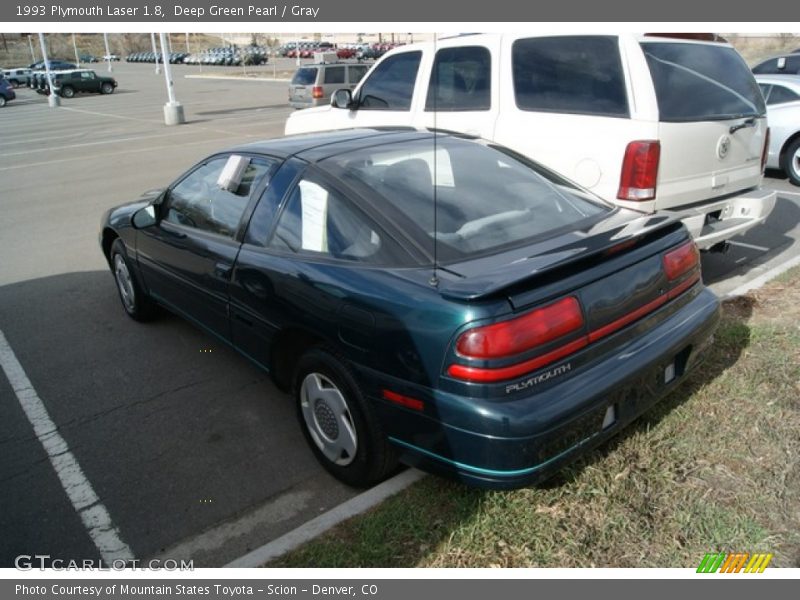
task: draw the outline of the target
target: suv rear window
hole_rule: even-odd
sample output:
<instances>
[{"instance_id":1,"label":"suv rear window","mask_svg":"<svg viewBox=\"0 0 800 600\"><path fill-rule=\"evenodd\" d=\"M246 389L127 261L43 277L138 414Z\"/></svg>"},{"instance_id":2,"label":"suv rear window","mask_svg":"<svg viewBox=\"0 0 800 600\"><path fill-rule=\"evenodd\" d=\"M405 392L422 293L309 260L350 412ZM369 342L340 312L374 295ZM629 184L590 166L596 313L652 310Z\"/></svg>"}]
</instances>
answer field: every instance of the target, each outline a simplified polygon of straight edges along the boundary
<instances>
[{"instance_id":1,"label":"suv rear window","mask_svg":"<svg viewBox=\"0 0 800 600\"><path fill-rule=\"evenodd\" d=\"M317 74L317 68L311 67L305 67L297 70L293 78L291 83L295 85L311 85L315 82Z\"/></svg>"},{"instance_id":2,"label":"suv rear window","mask_svg":"<svg viewBox=\"0 0 800 600\"><path fill-rule=\"evenodd\" d=\"M656 43L646 42L641 44L645 54L654 84L658 103L660 120L666 122L680 122L733 119L748 116L763 116L766 110L762 94L752 74L739 54L732 47L685 43Z\"/></svg>"},{"instance_id":3,"label":"suv rear window","mask_svg":"<svg viewBox=\"0 0 800 600\"><path fill-rule=\"evenodd\" d=\"M629 113L626 89L617 38L613 36L563 36L559 37L530 38L517 40L512 46L512 64L516 105L522 110L627 117Z\"/></svg>"}]
</instances>

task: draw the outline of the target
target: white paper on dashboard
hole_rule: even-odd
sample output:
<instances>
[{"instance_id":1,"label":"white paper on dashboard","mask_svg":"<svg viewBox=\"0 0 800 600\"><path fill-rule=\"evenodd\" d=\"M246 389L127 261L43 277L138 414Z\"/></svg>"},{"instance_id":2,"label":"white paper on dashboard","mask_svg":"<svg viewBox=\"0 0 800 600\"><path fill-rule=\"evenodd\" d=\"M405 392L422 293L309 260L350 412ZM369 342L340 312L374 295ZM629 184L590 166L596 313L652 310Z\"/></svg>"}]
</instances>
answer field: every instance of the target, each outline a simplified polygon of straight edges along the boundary
<instances>
[{"instance_id":1,"label":"white paper on dashboard","mask_svg":"<svg viewBox=\"0 0 800 600\"><path fill-rule=\"evenodd\" d=\"M319 252L327 252L327 245L326 232L328 195L327 191L315 183L307 181L301 181L299 185L301 194L302 216L302 249Z\"/></svg>"}]
</instances>

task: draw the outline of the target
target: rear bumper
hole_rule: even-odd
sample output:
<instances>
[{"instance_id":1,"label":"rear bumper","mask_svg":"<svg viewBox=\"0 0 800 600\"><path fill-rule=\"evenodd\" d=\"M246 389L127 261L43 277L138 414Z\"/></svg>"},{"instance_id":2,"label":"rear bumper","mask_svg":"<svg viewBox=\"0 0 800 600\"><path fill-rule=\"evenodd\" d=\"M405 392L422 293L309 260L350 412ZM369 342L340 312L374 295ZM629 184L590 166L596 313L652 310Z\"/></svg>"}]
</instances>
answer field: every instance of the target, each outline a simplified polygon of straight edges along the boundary
<instances>
[{"instance_id":1,"label":"rear bumper","mask_svg":"<svg viewBox=\"0 0 800 600\"><path fill-rule=\"evenodd\" d=\"M471 485L489 488L515 488L543 481L588 450L613 436L675 388L702 359L711 340L719 317L719 303L715 294L701 287L689 302L653 328L572 376L537 393L515 395L512 399L486 400L449 396L439 391L434 392L435 400L425 414L402 408L372 397L384 429L406 463L426 470L455 477ZM456 405L462 411L473 411L472 420L461 417L456 427L448 414ZM395 382L375 380L375 373L361 373L379 386L392 386ZM665 373L674 369L675 378L665 382Z\"/></svg>"},{"instance_id":2,"label":"rear bumper","mask_svg":"<svg viewBox=\"0 0 800 600\"><path fill-rule=\"evenodd\" d=\"M326 104L331 101L329 99L311 99L307 100L289 100L289 106L296 109L302 109L314 107Z\"/></svg>"},{"instance_id":3,"label":"rear bumper","mask_svg":"<svg viewBox=\"0 0 800 600\"><path fill-rule=\"evenodd\" d=\"M754 227L763 223L772 211L776 201L777 193L773 189L757 188L741 194L697 205L681 211L670 211L685 224L700 249L705 250L736 235L742 234Z\"/></svg>"}]
</instances>

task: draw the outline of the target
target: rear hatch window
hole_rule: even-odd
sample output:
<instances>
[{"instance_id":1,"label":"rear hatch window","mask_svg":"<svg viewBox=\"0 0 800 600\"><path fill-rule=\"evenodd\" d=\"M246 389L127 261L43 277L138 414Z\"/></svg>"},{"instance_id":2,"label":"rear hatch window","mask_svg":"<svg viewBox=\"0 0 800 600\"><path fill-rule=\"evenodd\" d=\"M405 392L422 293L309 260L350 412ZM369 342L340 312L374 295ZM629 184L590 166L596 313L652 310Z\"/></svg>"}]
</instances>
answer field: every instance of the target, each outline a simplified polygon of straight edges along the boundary
<instances>
[{"instance_id":1,"label":"rear hatch window","mask_svg":"<svg viewBox=\"0 0 800 600\"><path fill-rule=\"evenodd\" d=\"M373 201L381 213L413 237L432 254L435 238L439 257L444 261L460 260L530 243L534 239L552 237L559 233L584 229L613 209L554 174L494 148L478 143L442 136L433 144L431 138L376 146L327 159L322 164Z\"/></svg>"},{"instance_id":2,"label":"rear hatch window","mask_svg":"<svg viewBox=\"0 0 800 600\"><path fill-rule=\"evenodd\" d=\"M723 120L764 115L766 110L762 95L754 78L741 56L732 48L725 46L685 43L642 42L641 46L645 54L655 87L661 122L681 122Z\"/></svg>"},{"instance_id":3,"label":"rear hatch window","mask_svg":"<svg viewBox=\"0 0 800 600\"><path fill-rule=\"evenodd\" d=\"M317 68L309 67L298 69L293 78L291 83L294 85L313 85L316 79L317 72Z\"/></svg>"}]
</instances>

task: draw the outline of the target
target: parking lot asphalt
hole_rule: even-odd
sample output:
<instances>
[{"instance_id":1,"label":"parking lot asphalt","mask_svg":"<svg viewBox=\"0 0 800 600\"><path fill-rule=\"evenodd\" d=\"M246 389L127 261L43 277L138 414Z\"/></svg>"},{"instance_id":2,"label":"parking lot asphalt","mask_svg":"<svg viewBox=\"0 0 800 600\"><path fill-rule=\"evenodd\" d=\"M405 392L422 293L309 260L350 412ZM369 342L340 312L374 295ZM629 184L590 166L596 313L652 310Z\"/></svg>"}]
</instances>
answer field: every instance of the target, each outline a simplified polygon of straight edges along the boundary
<instances>
[{"instance_id":1,"label":"parking lot asphalt","mask_svg":"<svg viewBox=\"0 0 800 600\"><path fill-rule=\"evenodd\" d=\"M164 186L200 158L222 147L282 134L287 114L285 82L186 79L183 75L199 73L196 67L174 66L175 93L186 109L187 124L170 128L163 125L164 75L155 75L153 65L116 63L113 74L121 83L115 94L63 100L61 109L49 109L46 98L21 87L16 100L0 111L0 329L124 541L137 558L193 558L196 566L221 566L358 493L336 482L315 462L302 437L290 398L276 390L263 372L181 319L166 315L150 325L136 324L125 316L96 239L101 215L106 208L137 197L141 191ZM65 558L98 558L98 552L62 486L6 378L0 375L0 532L0 567L12 566L18 554L45 554ZM800 190L772 172L765 184L780 190L778 204L768 223L735 240L728 253L703 256L704 278L723 294L755 274L800 253Z\"/></svg>"}]
</instances>

